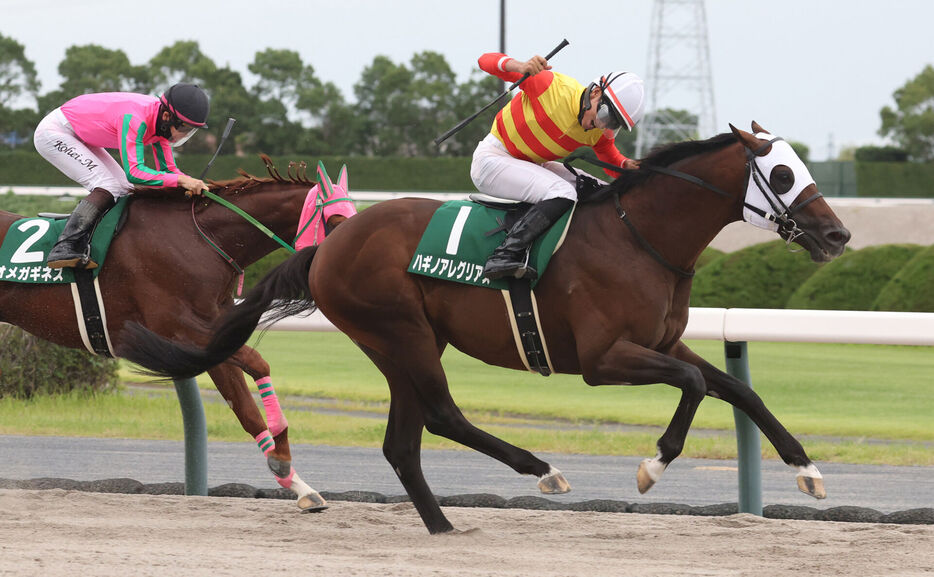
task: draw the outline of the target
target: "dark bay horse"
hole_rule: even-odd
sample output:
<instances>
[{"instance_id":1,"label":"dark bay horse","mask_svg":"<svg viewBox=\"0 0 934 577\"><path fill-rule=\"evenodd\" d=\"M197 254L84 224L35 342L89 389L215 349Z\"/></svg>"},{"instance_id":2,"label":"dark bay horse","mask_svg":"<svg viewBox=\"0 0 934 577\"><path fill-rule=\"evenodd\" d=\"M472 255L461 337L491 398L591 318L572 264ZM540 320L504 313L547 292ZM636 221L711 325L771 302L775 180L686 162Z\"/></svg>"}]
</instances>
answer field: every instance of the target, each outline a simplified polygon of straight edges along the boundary
<instances>
[{"instance_id":1,"label":"dark bay horse","mask_svg":"<svg viewBox=\"0 0 934 577\"><path fill-rule=\"evenodd\" d=\"M279 247L277 243L237 213L210 199L185 200L182 189L139 189L127 209L126 224L114 238L98 279L111 343L116 352L123 347L126 322L133 321L165 335L191 342L207 342L212 321L233 302L233 293L241 270ZM287 421L282 414L271 383L269 366L256 350L243 345L226 361L207 371L245 429L260 445L278 482L296 492L299 507L306 509L323 508L324 500L295 474L291 464ZM210 183L212 193L241 209L287 242L295 238L306 197L315 183L306 177L304 164L289 164L288 178L281 176L268 157L263 156L270 178L258 178L243 173L241 178ZM0 282L0 322L8 322L52 343L75 348L84 348L69 284L45 285ZM263 396L268 428L244 380L244 371L255 380ZM333 198L318 198L323 202L346 196L346 174L344 170L338 184L320 185L332 193ZM21 216L0 210L0 240ZM233 261L232 265L200 235L204 234ZM332 227L346 218L337 214L327 219Z\"/></svg>"},{"instance_id":2,"label":"dark bay horse","mask_svg":"<svg viewBox=\"0 0 934 577\"><path fill-rule=\"evenodd\" d=\"M726 401L748 414L797 474L799 489L819 499L825 496L821 475L798 441L778 422L751 388L709 364L680 341L688 319L692 268L703 250L726 224L744 218L776 232L807 250L815 262L829 261L842 253L850 235L820 195L807 170L788 145L753 123L754 135L737 129L705 141L680 143L650 154L639 171L627 172L610 185L602 199L579 203L564 241L535 292L550 361L557 372L581 374L589 386L665 383L681 389L681 398L669 426L657 443L657 456L642 462L637 473L638 490L646 492L680 453L697 407L705 395ZM543 493L570 490L560 470L470 424L452 400L440 358L447 344L491 365L524 370L501 292L406 273L421 235L440 203L431 200L401 199L377 204L341 226L319 247L303 250L274 270L221 322L206 349L176 344L136 327L124 355L162 375L189 376L207 369L238 349L249 338L264 311L284 316L315 306L362 348L386 377L392 395L383 451L431 533L453 530L423 478L419 445L424 428L496 458L520 473L538 476Z\"/></svg>"}]
</instances>

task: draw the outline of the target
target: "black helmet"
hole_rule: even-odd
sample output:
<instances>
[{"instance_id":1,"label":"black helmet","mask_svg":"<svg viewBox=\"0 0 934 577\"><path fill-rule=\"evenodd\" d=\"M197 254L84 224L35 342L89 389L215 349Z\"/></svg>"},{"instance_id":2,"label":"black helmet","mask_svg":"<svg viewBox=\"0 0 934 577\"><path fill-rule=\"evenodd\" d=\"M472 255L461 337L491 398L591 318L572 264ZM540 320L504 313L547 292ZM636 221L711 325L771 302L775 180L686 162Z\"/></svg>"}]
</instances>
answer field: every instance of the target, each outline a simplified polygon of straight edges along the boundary
<instances>
[{"instance_id":1,"label":"black helmet","mask_svg":"<svg viewBox=\"0 0 934 577\"><path fill-rule=\"evenodd\" d=\"M209 112L209 99L206 93L197 85L185 83L179 83L172 86L160 96L160 100L175 118L189 125L200 128L207 128L206 122Z\"/></svg>"}]
</instances>

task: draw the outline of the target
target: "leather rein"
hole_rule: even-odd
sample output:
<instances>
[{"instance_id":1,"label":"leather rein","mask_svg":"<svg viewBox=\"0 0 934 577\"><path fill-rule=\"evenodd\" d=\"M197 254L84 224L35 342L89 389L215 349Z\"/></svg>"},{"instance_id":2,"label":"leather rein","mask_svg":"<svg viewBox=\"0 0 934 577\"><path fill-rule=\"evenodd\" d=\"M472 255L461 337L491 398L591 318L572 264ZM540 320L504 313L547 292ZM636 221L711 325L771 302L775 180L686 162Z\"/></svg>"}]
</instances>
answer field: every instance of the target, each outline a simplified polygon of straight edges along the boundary
<instances>
[{"instance_id":1,"label":"leather rein","mask_svg":"<svg viewBox=\"0 0 934 577\"><path fill-rule=\"evenodd\" d=\"M800 229L792 217L794 213L822 196L819 192L793 208L789 207L772 188L767 178L756 163L756 158L776 141L784 140L780 137L776 137L754 150L744 145L746 156L746 183L751 175L755 183L769 203L774 212L770 213L744 202L746 208L777 224L779 234L789 246L795 239L807 233ZM627 227L641 247L666 269L684 278L692 278L695 274L694 270L686 270L670 263L641 235L628 216L620 201L621 194L613 194L616 211L619 218ZM660 174L677 178L701 187L728 198L734 196L720 188L697 177L668 167L643 164L639 168ZM582 156L578 158L600 167L619 173L620 167L599 160ZM566 164L571 171L576 173L570 166ZM610 186L606 185L601 191Z\"/></svg>"},{"instance_id":2,"label":"leather rein","mask_svg":"<svg viewBox=\"0 0 934 577\"><path fill-rule=\"evenodd\" d=\"M294 240L292 246L279 237L271 230L256 219L232 203L209 191L205 191L201 194L239 215L268 237L274 240L291 253L295 253ZM197 202L197 198L192 198L191 209L192 220L198 233L236 272L239 276L237 295L242 293L244 278L244 269L213 240L201 227L197 220L195 210ZM317 206L315 212L301 228L296 236L296 240L312 221L319 210L322 210L323 206Z\"/></svg>"}]
</instances>

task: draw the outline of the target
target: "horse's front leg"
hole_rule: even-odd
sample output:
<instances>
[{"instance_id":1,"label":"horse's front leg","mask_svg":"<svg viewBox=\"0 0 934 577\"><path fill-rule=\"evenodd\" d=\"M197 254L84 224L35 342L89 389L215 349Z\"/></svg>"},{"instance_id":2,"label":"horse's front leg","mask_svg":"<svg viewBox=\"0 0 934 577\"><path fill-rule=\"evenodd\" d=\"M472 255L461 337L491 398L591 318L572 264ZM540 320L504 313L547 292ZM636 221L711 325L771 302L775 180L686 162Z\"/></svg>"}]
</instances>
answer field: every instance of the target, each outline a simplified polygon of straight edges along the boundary
<instances>
[{"instance_id":1,"label":"horse's front leg","mask_svg":"<svg viewBox=\"0 0 934 577\"><path fill-rule=\"evenodd\" d=\"M764 403L755 391L745 383L718 369L693 352L684 343L679 343L672 352L672 355L698 367L705 378L708 395L725 401L744 412L768 438L784 462L796 470L798 487L803 492L816 498L821 499L826 497L822 476L801 445L766 407Z\"/></svg>"},{"instance_id":2,"label":"horse's front leg","mask_svg":"<svg viewBox=\"0 0 934 577\"><path fill-rule=\"evenodd\" d=\"M637 472L637 485L640 493L645 493L655 484L667 467L682 451L687 434L699 404L703 400L706 390L703 376L697 367L661 353L643 347L628 341L618 340L604 353L596 355L581 354L583 379L591 386L606 385L638 385L665 383L680 389L682 393L678 406L665 432L657 441L657 452L656 457L642 461Z\"/></svg>"},{"instance_id":3,"label":"horse's front leg","mask_svg":"<svg viewBox=\"0 0 934 577\"><path fill-rule=\"evenodd\" d=\"M269 376L269 365L254 349L244 346L229 359L237 366L222 364L208 371L219 390L231 406L245 430L252 436L267 459L267 464L279 484L295 493L298 498L298 505L301 509L315 511L325 509L327 505L323 498L299 477L292 466L288 435L288 424L283 414ZM256 382L267 417L268 425L263 420L243 377L240 368L247 371Z\"/></svg>"}]
</instances>

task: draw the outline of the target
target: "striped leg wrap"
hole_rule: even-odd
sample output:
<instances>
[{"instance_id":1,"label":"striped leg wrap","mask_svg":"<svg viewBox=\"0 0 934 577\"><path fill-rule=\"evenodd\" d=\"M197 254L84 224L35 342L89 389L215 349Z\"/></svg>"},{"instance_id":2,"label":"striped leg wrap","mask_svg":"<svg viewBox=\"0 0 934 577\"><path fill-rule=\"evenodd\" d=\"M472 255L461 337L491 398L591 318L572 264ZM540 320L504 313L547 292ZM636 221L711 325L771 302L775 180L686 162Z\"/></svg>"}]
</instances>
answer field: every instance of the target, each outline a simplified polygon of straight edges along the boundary
<instances>
[{"instance_id":1,"label":"striped leg wrap","mask_svg":"<svg viewBox=\"0 0 934 577\"><path fill-rule=\"evenodd\" d=\"M275 444L269 430L265 430L254 438L263 454L268 456L275 448Z\"/></svg>"},{"instance_id":2,"label":"striped leg wrap","mask_svg":"<svg viewBox=\"0 0 934 577\"><path fill-rule=\"evenodd\" d=\"M288 427L288 423L281 409L278 399L271 382L271 377L267 376L256 381L266 416L269 431L275 436L280 433Z\"/></svg>"}]
</instances>

